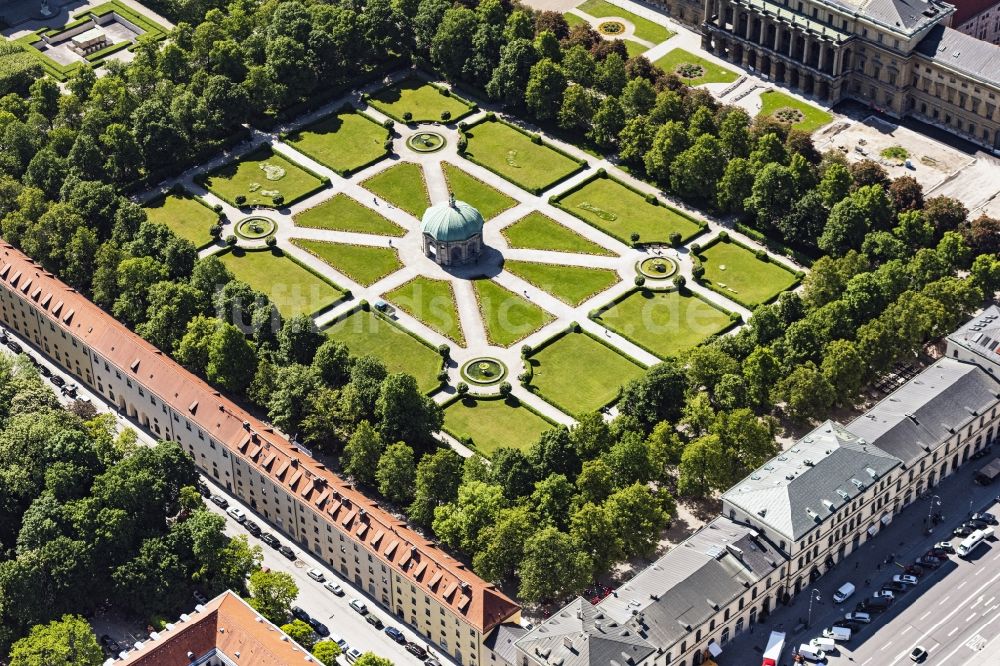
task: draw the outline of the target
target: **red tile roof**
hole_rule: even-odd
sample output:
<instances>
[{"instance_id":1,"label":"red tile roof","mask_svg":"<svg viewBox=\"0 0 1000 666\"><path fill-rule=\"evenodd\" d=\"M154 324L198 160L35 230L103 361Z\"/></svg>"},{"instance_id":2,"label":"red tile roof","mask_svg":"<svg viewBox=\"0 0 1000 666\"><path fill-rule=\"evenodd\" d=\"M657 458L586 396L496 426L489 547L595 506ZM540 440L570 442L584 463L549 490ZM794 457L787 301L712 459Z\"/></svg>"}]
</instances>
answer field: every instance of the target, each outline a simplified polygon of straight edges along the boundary
<instances>
[{"instance_id":1,"label":"red tile roof","mask_svg":"<svg viewBox=\"0 0 1000 666\"><path fill-rule=\"evenodd\" d=\"M181 618L170 628L156 634L120 662L124 666L183 666L215 649L223 653L232 661L241 665L266 666L295 666L319 663L306 651L276 627L258 614L236 595L228 591L205 604L203 608Z\"/></svg>"},{"instance_id":2,"label":"red tile roof","mask_svg":"<svg viewBox=\"0 0 1000 666\"><path fill-rule=\"evenodd\" d=\"M485 582L459 562L386 511L346 481L295 447L285 438L215 390L9 244L0 241L0 279L8 289L24 287L28 281L37 288L28 297L38 309L49 314L49 319L124 371L210 435L311 508L347 529L356 541L484 635L520 610L518 605L493 585ZM442 593L453 582L461 591L447 599ZM429 582L444 580L446 584L435 589ZM418 577L417 568L430 574Z\"/></svg>"}]
</instances>

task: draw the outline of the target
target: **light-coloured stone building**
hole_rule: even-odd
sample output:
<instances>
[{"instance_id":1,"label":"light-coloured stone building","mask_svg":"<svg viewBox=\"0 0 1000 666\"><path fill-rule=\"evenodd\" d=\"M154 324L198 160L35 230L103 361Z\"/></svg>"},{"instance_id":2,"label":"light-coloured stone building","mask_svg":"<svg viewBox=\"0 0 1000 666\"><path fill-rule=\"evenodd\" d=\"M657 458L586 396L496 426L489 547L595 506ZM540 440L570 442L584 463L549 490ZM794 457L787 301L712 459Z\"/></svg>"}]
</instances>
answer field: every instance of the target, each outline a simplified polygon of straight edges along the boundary
<instances>
[{"instance_id":1,"label":"light-coloured stone building","mask_svg":"<svg viewBox=\"0 0 1000 666\"><path fill-rule=\"evenodd\" d=\"M442 266L454 266L477 262L483 250L482 232L484 223L482 215L473 207L465 202L456 200L452 194L448 203L435 205L427 209L422 217L421 230L424 254Z\"/></svg>"}]
</instances>

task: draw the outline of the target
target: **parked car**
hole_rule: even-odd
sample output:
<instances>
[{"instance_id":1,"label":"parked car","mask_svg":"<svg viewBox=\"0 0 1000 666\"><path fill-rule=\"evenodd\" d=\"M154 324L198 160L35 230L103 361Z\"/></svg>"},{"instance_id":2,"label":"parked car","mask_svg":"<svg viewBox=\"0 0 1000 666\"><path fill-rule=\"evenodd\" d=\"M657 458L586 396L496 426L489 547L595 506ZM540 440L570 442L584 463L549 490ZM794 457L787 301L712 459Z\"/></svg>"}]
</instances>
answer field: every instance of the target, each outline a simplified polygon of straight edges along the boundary
<instances>
[{"instance_id":1,"label":"parked car","mask_svg":"<svg viewBox=\"0 0 1000 666\"><path fill-rule=\"evenodd\" d=\"M246 518L246 514L241 508L237 507L232 507L227 509L226 513L235 520L239 523L245 522Z\"/></svg>"},{"instance_id":2,"label":"parked car","mask_svg":"<svg viewBox=\"0 0 1000 666\"><path fill-rule=\"evenodd\" d=\"M963 524L957 527L953 531L953 536L963 538L968 536L978 528L972 525L967 523L963 523Z\"/></svg>"},{"instance_id":3,"label":"parked car","mask_svg":"<svg viewBox=\"0 0 1000 666\"><path fill-rule=\"evenodd\" d=\"M901 575L894 575L892 581L900 583L907 585L917 585L919 581L915 576L903 574Z\"/></svg>"},{"instance_id":4,"label":"parked car","mask_svg":"<svg viewBox=\"0 0 1000 666\"><path fill-rule=\"evenodd\" d=\"M916 564L912 564L904 567L904 572L909 575L920 577L925 573L924 569L920 566Z\"/></svg>"},{"instance_id":5,"label":"parked car","mask_svg":"<svg viewBox=\"0 0 1000 666\"><path fill-rule=\"evenodd\" d=\"M8 340L6 344L8 348L16 354L19 354L23 352L23 349L20 344L13 340Z\"/></svg>"},{"instance_id":6,"label":"parked car","mask_svg":"<svg viewBox=\"0 0 1000 666\"><path fill-rule=\"evenodd\" d=\"M385 633L398 643L402 644L406 644L406 639L402 632L397 628L393 626L386 626L383 633Z\"/></svg>"},{"instance_id":7,"label":"parked car","mask_svg":"<svg viewBox=\"0 0 1000 666\"><path fill-rule=\"evenodd\" d=\"M330 636L330 632L327 626L322 622L316 618L309 618L308 623L317 634L322 637Z\"/></svg>"},{"instance_id":8,"label":"parked car","mask_svg":"<svg viewBox=\"0 0 1000 666\"><path fill-rule=\"evenodd\" d=\"M873 598L886 598L892 600L896 597L895 596L892 590L889 590L884 588L877 591L873 594Z\"/></svg>"},{"instance_id":9,"label":"parked car","mask_svg":"<svg viewBox=\"0 0 1000 666\"><path fill-rule=\"evenodd\" d=\"M349 646L347 642L343 638L336 634L330 633L329 640L337 644L341 648L341 652L346 652Z\"/></svg>"},{"instance_id":10,"label":"parked car","mask_svg":"<svg viewBox=\"0 0 1000 666\"><path fill-rule=\"evenodd\" d=\"M295 560L296 558L295 551L294 553L293 549L286 545L280 545L277 550L285 557L290 560Z\"/></svg>"},{"instance_id":11,"label":"parked car","mask_svg":"<svg viewBox=\"0 0 1000 666\"><path fill-rule=\"evenodd\" d=\"M211 493L210 489L203 479L199 478L197 481L196 486L199 493L204 497L209 498L211 497Z\"/></svg>"},{"instance_id":12,"label":"parked car","mask_svg":"<svg viewBox=\"0 0 1000 666\"><path fill-rule=\"evenodd\" d=\"M928 655L928 651L923 647L918 645L914 647L910 654L910 659L914 662L919 663L925 660Z\"/></svg>"},{"instance_id":13,"label":"parked car","mask_svg":"<svg viewBox=\"0 0 1000 666\"><path fill-rule=\"evenodd\" d=\"M373 614L369 613L366 617L366 621L377 629L383 629L384 625L380 618Z\"/></svg>"},{"instance_id":14,"label":"parked car","mask_svg":"<svg viewBox=\"0 0 1000 666\"><path fill-rule=\"evenodd\" d=\"M953 545L948 541L943 541L935 544L934 548L945 552L949 554L954 554L955 550Z\"/></svg>"},{"instance_id":15,"label":"parked car","mask_svg":"<svg viewBox=\"0 0 1000 666\"><path fill-rule=\"evenodd\" d=\"M46 366L39 364L37 368L40 375L47 378L51 376L51 372Z\"/></svg>"},{"instance_id":16,"label":"parked car","mask_svg":"<svg viewBox=\"0 0 1000 666\"><path fill-rule=\"evenodd\" d=\"M204 605L209 601L207 597L199 590L194 590L192 594L196 601L200 604Z\"/></svg>"},{"instance_id":17,"label":"parked car","mask_svg":"<svg viewBox=\"0 0 1000 666\"><path fill-rule=\"evenodd\" d=\"M421 646L412 642L406 643L405 649L412 654L422 660L427 658L427 653L425 649Z\"/></svg>"},{"instance_id":18,"label":"parked car","mask_svg":"<svg viewBox=\"0 0 1000 666\"><path fill-rule=\"evenodd\" d=\"M980 520L986 522L991 525L998 525L998 520L993 514L985 512L974 513L971 519L974 520Z\"/></svg>"},{"instance_id":19,"label":"parked car","mask_svg":"<svg viewBox=\"0 0 1000 666\"><path fill-rule=\"evenodd\" d=\"M297 606L292 606L290 610L292 615L297 619L301 620L308 623L311 618L307 611Z\"/></svg>"},{"instance_id":20,"label":"parked car","mask_svg":"<svg viewBox=\"0 0 1000 666\"><path fill-rule=\"evenodd\" d=\"M838 620L832 623L832 627L846 628L852 631L856 631L861 627L857 623L846 620Z\"/></svg>"},{"instance_id":21,"label":"parked car","mask_svg":"<svg viewBox=\"0 0 1000 666\"><path fill-rule=\"evenodd\" d=\"M101 646L111 655L115 655L116 656L124 650L123 646L106 634L101 636L100 641Z\"/></svg>"},{"instance_id":22,"label":"parked car","mask_svg":"<svg viewBox=\"0 0 1000 666\"><path fill-rule=\"evenodd\" d=\"M901 593L907 591L907 586L900 582L893 581L889 581L882 585L880 591L888 591L894 593Z\"/></svg>"},{"instance_id":23,"label":"parked car","mask_svg":"<svg viewBox=\"0 0 1000 666\"><path fill-rule=\"evenodd\" d=\"M434 658L430 658L425 661L425 666L441 666L440 662L436 659Z\"/></svg>"},{"instance_id":24,"label":"parked car","mask_svg":"<svg viewBox=\"0 0 1000 666\"><path fill-rule=\"evenodd\" d=\"M366 604L360 600L355 598L350 601L350 606L357 612L363 615L367 615L368 611Z\"/></svg>"},{"instance_id":25,"label":"parked car","mask_svg":"<svg viewBox=\"0 0 1000 666\"><path fill-rule=\"evenodd\" d=\"M307 571L307 575L314 580L318 582L325 582L325 577L324 573L320 570L316 568L311 568Z\"/></svg>"},{"instance_id":26,"label":"parked car","mask_svg":"<svg viewBox=\"0 0 1000 666\"><path fill-rule=\"evenodd\" d=\"M917 564L928 568L935 569L939 567L944 561L936 557L930 556L925 555L917 559L916 562Z\"/></svg>"},{"instance_id":27,"label":"parked car","mask_svg":"<svg viewBox=\"0 0 1000 666\"><path fill-rule=\"evenodd\" d=\"M361 657L362 653L356 648L351 647L347 650L346 654L346 658L348 662L352 663Z\"/></svg>"},{"instance_id":28,"label":"parked car","mask_svg":"<svg viewBox=\"0 0 1000 666\"><path fill-rule=\"evenodd\" d=\"M983 520L973 518L966 521L967 525L975 527L976 530L980 530L985 529L991 524Z\"/></svg>"},{"instance_id":29,"label":"parked car","mask_svg":"<svg viewBox=\"0 0 1000 666\"><path fill-rule=\"evenodd\" d=\"M867 624L871 622L871 618L870 614L863 612L855 612L851 613L847 613L844 618L849 621L858 623Z\"/></svg>"},{"instance_id":30,"label":"parked car","mask_svg":"<svg viewBox=\"0 0 1000 666\"><path fill-rule=\"evenodd\" d=\"M227 499L219 495L212 495L210 498L212 502L219 506L221 508L226 509L230 506Z\"/></svg>"},{"instance_id":31,"label":"parked car","mask_svg":"<svg viewBox=\"0 0 1000 666\"><path fill-rule=\"evenodd\" d=\"M277 537L270 533L265 532L260 535L261 541L275 549L280 548L280 542Z\"/></svg>"},{"instance_id":32,"label":"parked car","mask_svg":"<svg viewBox=\"0 0 1000 666\"><path fill-rule=\"evenodd\" d=\"M343 588L338 584L332 581L329 581L324 584L325 588L337 596L343 596L344 592Z\"/></svg>"},{"instance_id":33,"label":"parked car","mask_svg":"<svg viewBox=\"0 0 1000 666\"><path fill-rule=\"evenodd\" d=\"M49 379L53 385L58 386L56 387L61 387L65 385L65 379L61 376L57 374L52 374Z\"/></svg>"},{"instance_id":34,"label":"parked car","mask_svg":"<svg viewBox=\"0 0 1000 666\"><path fill-rule=\"evenodd\" d=\"M254 521L247 519L243 524L244 528L252 535L258 537L261 535L261 529Z\"/></svg>"},{"instance_id":35,"label":"parked car","mask_svg":"<svg viewBox=\"0 0 1000 666\"><path fill-rule=\"evenodd\" d=\"M924 554L930 556L935 557L942 560L942 561L947 560L949 553L943 549L937 548L931 548Z\"/></svg>"}]
</instances>

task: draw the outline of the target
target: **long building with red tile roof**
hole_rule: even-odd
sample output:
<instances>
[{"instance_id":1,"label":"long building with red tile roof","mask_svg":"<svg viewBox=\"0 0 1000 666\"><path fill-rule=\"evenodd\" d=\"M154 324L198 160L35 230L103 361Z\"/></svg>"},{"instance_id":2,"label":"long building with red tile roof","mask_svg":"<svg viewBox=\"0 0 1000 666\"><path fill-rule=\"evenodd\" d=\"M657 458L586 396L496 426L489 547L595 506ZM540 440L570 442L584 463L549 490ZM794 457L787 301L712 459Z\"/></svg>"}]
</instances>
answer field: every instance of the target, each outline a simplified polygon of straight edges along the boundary
<instances>
[{"instance_id":1,"label":"long building with red tile roof","mask_svg":"<svg viewBox=\"0 0 1000 666\"><path fill-rule=\"evenodd\" d=\"M178 442L205 472L302 547L325 561L332 569L463 664L479 665L491 657L483 642L500 623L519 620L520 607L500 591L319 462L133 332L8 243L0 244L0 319L83 383L161 439Z\"/></svg>"},{"instance_id":2,"label":"long building with red tile roof","mask_svg":"<svg viewBox=\"0 0 1000 666\"><path fill-rule=\"evenodd\" d=\"M149 639L127 654L119 664L123 666L167 666L225 664L264 666L305 666L321 664L311 654L278 628L260 615L238 596L227 591L188 614L182 614L176 622L168 623L162 631L152 633Z\"/></svg>"}]
</instances>

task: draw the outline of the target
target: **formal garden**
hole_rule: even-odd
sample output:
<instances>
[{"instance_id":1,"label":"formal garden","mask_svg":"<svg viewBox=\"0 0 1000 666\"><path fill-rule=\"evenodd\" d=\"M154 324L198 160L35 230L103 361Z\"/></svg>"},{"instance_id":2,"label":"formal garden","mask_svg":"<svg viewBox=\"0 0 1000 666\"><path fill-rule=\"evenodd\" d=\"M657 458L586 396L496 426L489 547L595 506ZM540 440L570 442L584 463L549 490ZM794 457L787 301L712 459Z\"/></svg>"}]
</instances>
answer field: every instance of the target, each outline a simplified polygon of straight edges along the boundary
<instances>
[{"instance_id":1,"label":"formal garden","mask_svg":"<svg viewBox=\"0 0 1000 666\"><path fill-rule=\"evenodd\" d=\"M734 316L688 290L655 291L639 288L604 306L591 316L595 321L661 358L681 357L683 353L700 344L713 335L719 334L738 323Z\"/></svg>"},{"instance_id":2,"label":"formal garden","mask_svg":"<svg viewBox=\"0 0 1000 666\"><path fill-rule=\"evenodd\" d=\"M403 266L394 248L367 245L338 243L326 241L306 239L292 239L294 244L319 258L335 270L362 285L369 286Z\"/></svg>"},{"instance_id":3,"label":"formal garden","mask_svg":"<svg viewBox=\"0 0 1000 666\"><path fill-rule=\"evenodd\" d=\"M326 117L288 136L286 142L304 155L308 156L342 176L348 175L373 164L386 156L390 152L386 144L389 139L389 130L364 114L350 110L343 110Z\"/></svg>"},{"instance_id":4,"label":"formal garden","mask_svg":"<svg viewBox=\"0 0 1000 666\"><path fill-rule=\"evenodd\" d=\"M430 204L430 200L422 168L417 164L410 162L397 162L387 169L381 171L362 183L365 188L418 219Z\"/></svg>"},{"instance_id":5,"label":"formal garden","mask_svg":"<svg viewBox=\"0 0 1000 666\"><path fill-rule=\"evenodd\" d=\"M557 222L540 212L534 211L514 223L505 227L502 231L503 236L511 248L546 250L557 252L606 256L612 256L613 252Z\"/></svg>"},{"instance_id":6,"label":"formal garden","mask_svg":"<svg viewBox=\"0 0 1000 666\"><path fill-rule=\"evenodd\" d=\"M444 430L457 439L471 446L482 455L489 456L499 448L506 447L527 451L543 432L553 427L553 423L521 403L515 398L504 399L491 397L485 398L465 397L457 398L444 407Z\"/></svg>"},{"instance_id":7,"label":"formal garden","mask_svg":"<svg viewBox=\"0 0 1000 666\"><path fill-rule=\"evenodd\" d=\"M371 355L379 359L386 367L389 372L405 372L414 376L421 390L427 392L437 389L440 383L438 378L442 362L440 354L426 342L394 323L388 318L368 308L356 307L330 325L324 332L330 338L344 343L355 356Z\"/></svg>"},{"instance_id":8,"label":"formal garden","mask_svg":"<svg viewBox=\"0 0 1000 666\"><path fill-rule=\"evenodd\" d=\"M526 298L507 289L488 279L476 279L473 283L480 312L486 331L488 341L495 346L508 347L520 341L555 319L552 315Z\"/></svg>"},{"instance_id":9,"label":"formal garden","mask_svg":"<svg viewBox=\"0 0 1000 666\"><path fill-rule=\"evenodd\" d=\"M301 314L315 314L332 306L345 296L344 290L318 273L311 270L279 249L245 250L238 247L218 253L219 258L235 277L267 295L285 318Z\"/></svg>"},{"instance_id":10,"label":"formal garden","mask_svg":"<svg viewBox=\"0 0 1000 666\"><path fill-rule=\"evenodd\" d=\"M610 288L620 280L619 274L612 269L560 264L553 264L516 260L507 260L503 266L506 270L572 306L578 306L593 296Z\"/></svg>"},{"instance_id":11,"label":"formal garden","mask_svg":"<svg viewBox=\"0 0 1000 666\"><path fill-rule=\"evenodd\" d=\"M186 190L182 189L164 196L159 196L144 205L147 216L151 221L164 224L180 237L190 241L198 248L210 245L216 237L213 233L213 228L221 224L220 214L202 199L193 195Z\"/></svg>"},{"instance_id":12,"label":"formal garden","mask_svg":"<svg viewBox=\"0 0 1000 666\"><path fill-rule=\"evenodd\" d=\"M395 237L402 237L407 230L379 213L344 194L339 194L295 215L294 221L297 226L324 230L363 233Z\"/></svg>"},{"instance_id":13,"label":"formal garden","mask_svg":"<svg viewBox=\"0 0 1000 666\"><path fill-rule=\"evenodd\" d=\"M407 78L370 96L367 101L371 106L398 122L411 123L424 123L457 121L471 113L474 106L451 93L449 89L430 84L416 78Z\"/></svg>"},{"instance_id":14,"label":"formal garden","mask_svg":"<svg viewBox=\"0 0 1000 666\"><path fill-rule=\"evenodd\" d=\"M801 276L784 265L775 261L766 252L754 250L721 235L704 246L693 251L705 273L699 279L702 284L726 297L750 309L773 300L783 291L792 287L800 281Z\"/></svg>"},{"instance_id":15,"label":"formal garden","mask_svg":"<svg viewBox=\"0 0 1000 666\"><path fill-rule=\"evenodd\" d=\"M460 346L464 345L465 339L459 318L455 296L451 282L420 275L384 295L388 300L413 317Z\"/></svg>"},{"instance_id":16,"label":"formal garden","mask_svg":"<svg viewBox=\"0 0 1000 666\"><path fill-rule=\"evenodd\" d=\"M762 108L757 115L764 116L771 116L782 122L789 123L793 128L811 133L833 121L833 115L817 107L782 92L774 90L769 90L761 94Z\"/></svg>"},{"instance_id":17,"label":"formal garden","mask_svg":"<svg viewBox=\"0 0 1000 666\"><path fill-rule=\"evenodd\" d=\"M502 212L517 204L516 200L468 173L457 166L447 162L442 162L441 166L450 191L458 199L473 205L487 221L495 217Z\"/></svg>"},{"instance_id":18,"label":"formal garden","mask_svg":"<svg viewBox=\"0 0 1000 666\"><path fill-rule=\"evenodd\" d=\"M738 75L734 71L712 62L702 57L677 47L652 63L667 73L674 73L686 84L694 86L710 83L731 83L737 81Z\"/></svg>"},{"instance_id":19,"label":"formal garden","mask_svg":"<svg viewBox=\"0 0 1000 666\"><path fill-rule=\"evenodd\" d=\"M207 174L199 179L200 184L224 201L238 207L251 206L279 207L289 205L315 193L327 185L327 179L314 173L302 166L294 163L269 147L265 147L244 156Z\"/></svg>"}]
</instances>

